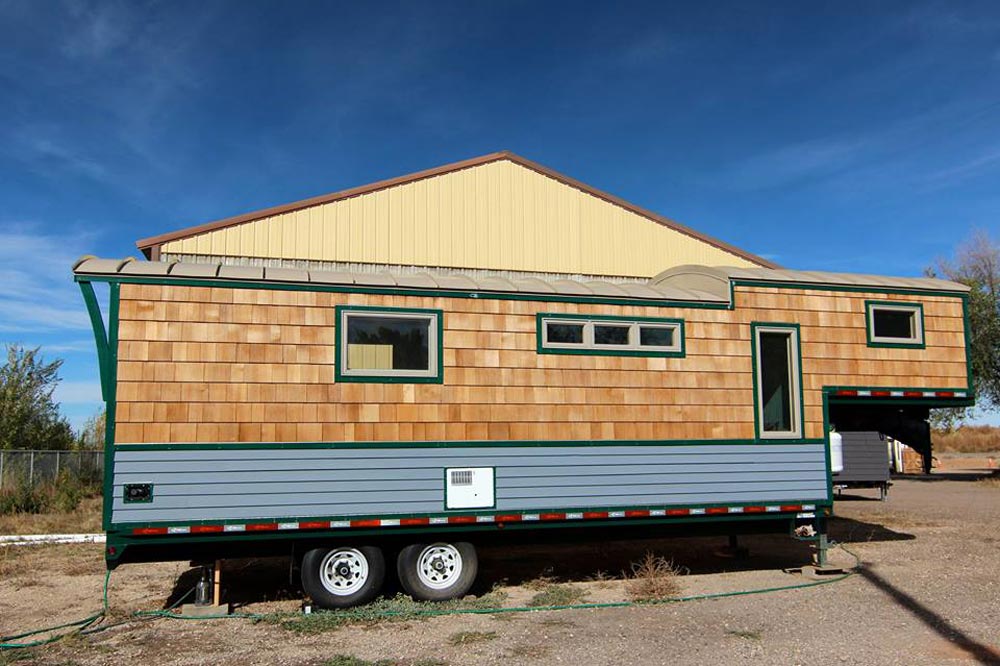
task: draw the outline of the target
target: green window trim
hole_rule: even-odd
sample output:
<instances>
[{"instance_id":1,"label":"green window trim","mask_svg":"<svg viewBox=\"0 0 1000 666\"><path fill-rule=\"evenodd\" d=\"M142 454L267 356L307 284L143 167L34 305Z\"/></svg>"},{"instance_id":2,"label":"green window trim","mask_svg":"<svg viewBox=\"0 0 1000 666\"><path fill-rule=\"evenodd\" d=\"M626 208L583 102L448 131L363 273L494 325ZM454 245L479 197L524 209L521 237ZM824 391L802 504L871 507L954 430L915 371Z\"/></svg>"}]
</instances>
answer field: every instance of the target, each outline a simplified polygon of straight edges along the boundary
<instances>
[{"instance_id":1,"label":"green window trim","mask_svg":"<svg viewBox=\"0 0 1000 666\"><path fill-rule=\"evenodd\" d=\"M602 315L585 315L541 312L536 314L536 351L540 354L559 354L601 356L617 356L683 358L686 354L686 343L683 319L671 318L637 317ZM548 342L546 336L546 323L578 323L584 325L583 340L578 345L573 343L561 344ZM603 324L629 325L629 345L598 345L593 342L594 328ZM669 347L641 346L640 341L641 330L644 326L651 328L669 328L674 331L675 343Z\"/></svg>"},{"instance_id":2,"label":"green window trim","mask_svg":"<svg viewBox=\"0 0 1000 666\"><path fill-rule=\"evenodd\" d=\"M866 342L868 347L879 348L899 348L926 349L925 330L922 303L899 301L887 301L865 300L865 309ZM877 337L874 332L875 322L875 316L874 311L879 309L909 312L913 313L914 334L910 339L898 338Z\"/></svg>"},{"instance_id":3,"label":"green window trim","mask_svg":"<svg viewBox=\"0 0 1000 666\"><path fill-rule=\"evenodd\" d=\"M802 372L801 329L799 324L776 322L752 322L750 326L751 330L751 356L755 435L759 443L773 443L786 440L799 440L804 437L805 409ZM794 385L790 387L791 400L790 415L793 426L792 430L773 432L764 430L761 399L760 393L762 388L758 338L760 332L787 332L791 334L790 347L790 361L792 365L790 377Z\"/></svg>"},{"instance_id":4,"label":"green window trim","mask_svg":"<svg viewBox=\"0 0 1000 666\"><path fill-rule=\"evenodd\" d=\"M444 311L439 309L402 308L394 307L337 305L335 309L336 316L335 331L335 382L387 383L444 383L444 370L443 327ZM431 375L417 375L391 372L373 374L347 371L345 338L347 334L346 318L354 313L371 316L381 314L389 316L400 315L416 315L419 319L430 319L428 347L428 362Z\"/></svg>"}]
</instances>

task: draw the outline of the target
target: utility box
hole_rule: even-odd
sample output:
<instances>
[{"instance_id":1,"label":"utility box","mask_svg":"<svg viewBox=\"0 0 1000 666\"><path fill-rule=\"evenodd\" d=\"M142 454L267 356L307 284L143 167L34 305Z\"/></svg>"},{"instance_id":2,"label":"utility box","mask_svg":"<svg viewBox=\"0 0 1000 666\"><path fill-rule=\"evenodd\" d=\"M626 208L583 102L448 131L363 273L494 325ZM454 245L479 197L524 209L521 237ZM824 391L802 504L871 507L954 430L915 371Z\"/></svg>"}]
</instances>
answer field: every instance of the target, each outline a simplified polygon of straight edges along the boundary
<instances>
[{"instance_id":1,"label":"utility box","mask_svg":"<svg viewBox=\"0 0 1000 666\"><path fill-rule=\"evenodd\" d=\"M492 508L495 504L494 467L480 467L478 468L446 468L445 473L445 497L446 509L463 509Z\"/></svg>"}]
</instances>

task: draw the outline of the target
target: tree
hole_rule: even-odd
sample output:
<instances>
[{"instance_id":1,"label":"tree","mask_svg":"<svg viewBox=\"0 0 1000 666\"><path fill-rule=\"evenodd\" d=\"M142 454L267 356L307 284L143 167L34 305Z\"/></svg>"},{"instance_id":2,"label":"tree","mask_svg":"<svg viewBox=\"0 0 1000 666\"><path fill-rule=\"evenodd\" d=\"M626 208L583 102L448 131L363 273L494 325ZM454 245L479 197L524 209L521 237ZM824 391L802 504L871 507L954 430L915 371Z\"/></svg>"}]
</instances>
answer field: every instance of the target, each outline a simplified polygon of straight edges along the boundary
<instances>
[{"instance_id":1,"label":"tree","mask_svg":"<svg viewBox=\"0 0 1000 666\"><path fill-rule=\"evenodd\" d=\"M102 409L88 419L79 435L78 444L79 448L88 450L103 449L105 441L106 415L106 410Z\"/></svg>"},{"instance_id":2,"label":"tree","mask_svg":"<svg viewBox=\"0 0 1000 666\"><path fill-rule=\"evenodd\" d=\"M930 276L942 276L971 287L968 301L968 323L969 355L979 408L988 410L1000 407L1000 248L984 231L977 231L958 248L953 259L939 261L936 267L928 270Z\"/></svg>"},{"instance_id":3,"label":"tree","mask_svg":"<svg viewBox=\"0 0 1000 666\"><path fill-rule=\"evenodd\" d=\"M58 406L53 399L53 392L59 381L58 371L62 363L60 359L46 364L39 353L39 349L27 350L19 345L6 345L7 359L0 371L0 449L70 449L74 442L74 436L68 421L59 413Z\"/></svg>"}]
</instances>

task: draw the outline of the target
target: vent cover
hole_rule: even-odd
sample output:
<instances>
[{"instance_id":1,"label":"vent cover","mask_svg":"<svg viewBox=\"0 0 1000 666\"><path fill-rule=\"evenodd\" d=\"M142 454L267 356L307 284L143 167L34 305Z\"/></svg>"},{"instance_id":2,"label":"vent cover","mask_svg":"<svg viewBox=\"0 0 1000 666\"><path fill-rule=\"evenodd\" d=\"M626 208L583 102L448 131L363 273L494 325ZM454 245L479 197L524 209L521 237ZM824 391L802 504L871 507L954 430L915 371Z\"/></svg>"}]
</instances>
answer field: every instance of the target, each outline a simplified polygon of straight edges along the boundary
<instances>
[{"instance_id":1,"label":"vent cover","mask_svg":"<svg viewBox=\"0 0 1000 666\"><path fill-rule=\"evenodd\" d=\"M495 502L494 467L482 467L480 468L449 468L445 470L445 509L463 509L494 508Z\"/></svg>"},{"instance_id":2,"label":"vent cover","mask_svg":"<svg viewBox=\"0 0 1000 666\"><path fill-rule=\"evenodd\" d=\"M465 470L451 470L451 486L470 486L473 482L473 471L467 469Z\"/></svg>"}]
</instances>

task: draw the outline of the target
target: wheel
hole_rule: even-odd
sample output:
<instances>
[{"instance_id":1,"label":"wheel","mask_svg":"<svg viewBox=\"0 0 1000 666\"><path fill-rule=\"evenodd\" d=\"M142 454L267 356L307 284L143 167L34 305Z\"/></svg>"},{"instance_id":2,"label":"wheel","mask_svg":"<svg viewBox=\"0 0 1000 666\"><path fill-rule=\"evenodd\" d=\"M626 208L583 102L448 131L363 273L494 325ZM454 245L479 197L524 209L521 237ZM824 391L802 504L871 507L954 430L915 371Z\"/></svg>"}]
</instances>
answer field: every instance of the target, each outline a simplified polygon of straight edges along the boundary
<instances>
[{"instance_id":1,"label":"wheel","mask_svg":"<svg viewBox=\"0 0 1000 666\"><path fill-rule=\"evenodd\" d=\"M404 590L417 600L440 601L457 598L466 594L471 587L477 575L478 563L475 549L469 542L449 543L417 544L408 546L401 551L397 559L397 570L400 583Z\"/></svg>"},{"instance_id":2,"label":"wheel","mask_svg":"<svg viewBox=\"0 0 1000 666\"><path fill-rule=\"evenodd\" d=\"M343 608L363 604L373 599L381 589L385 576L385 562L381 550L376 547L366 546L355 548L351 547L321 548L308 551L302 559L301 579L304 590L320 608Z\"/></svg>"}]
</instances>

